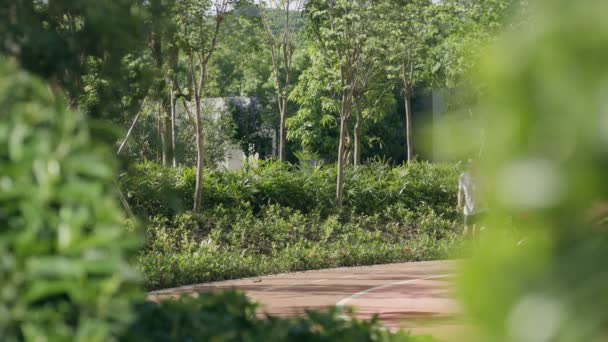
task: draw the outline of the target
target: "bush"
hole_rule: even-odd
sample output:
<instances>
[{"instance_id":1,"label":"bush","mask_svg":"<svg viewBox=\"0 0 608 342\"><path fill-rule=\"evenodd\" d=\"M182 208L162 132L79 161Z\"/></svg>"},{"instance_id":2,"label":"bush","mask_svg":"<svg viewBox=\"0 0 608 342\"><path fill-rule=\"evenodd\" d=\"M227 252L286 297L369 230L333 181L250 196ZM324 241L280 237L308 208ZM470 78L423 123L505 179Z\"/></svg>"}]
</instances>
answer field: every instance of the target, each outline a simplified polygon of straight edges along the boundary
<instances>
[{"instance_id":1,"label":"bush","mask_svg":"<svg viewBox=\"0 0 608 342\"><path fill-rule=\"evenodd\" d=\"M323 218L318 212L307 214L277 205L269 205L257 216L251 208L242 211L220 207L213 213L205 217L184 213L171 220L157 216L148 227L149 240L146 250L140 255L138 264L146 279L147 286L153 289L266 274L345 266L367 265L394 262L428 260L446 258L458 240L455 222L438 215L430 208L417 213L408 210L402 205L390 206L385 213L372 216L352 214L341 220L335 215Z\"/></svg>"},{"instance_id":2,"label":"bush","mask_svg":"<svg viewBox=\"0 0 608 342\"><path fill-rule=\"evenodd\" d=\"M0 197L0 335L4 341L28 340L33 341L106 341L115 339L131 321L130 301L138 292L138 277L125 260L139 243L124 227L121 212L117 205L113 183L114 171L107 161L113 158L108 151L92 143L82 116L65 110L67 103L61 98L52 95L45 84L23 72L18 71L14 65L0 58Z\"/></svg>"},{"instance_id":3,"label":"bush","mask_svg":"<svg viewBox=\"0 0 608 342\"><path fill-rule=\"evenodd\" d=\"M274 162L261 162L258 167L237 171L206 171L203 183L203 210L208 213L219 207L236 208L245 205L258 214L268 205L276 204L297 210L305 214L317 212L326 217L335 213L335 167L331 165L301 168ZM400 204L413 211L430 207L437 213L451 219L456 217L455 207L459 166L449 164L435 164L419 162L408 165L394 167L382 162L374 162L367 165L347 169L344 208L356 214L374 215L385 211L388 206ZM128 190L129 201L136 212L145 217L160 215L171 217L192 207L196 171L192 168L170 169L148 162L135 165L121 177L123 188Z\"/></svg>"},{"instance_id":4,"label":"bush","mask_svg":"<svg viewBox=\"0 0 608 342\"><path fill-rule=\"evenodd\" d=\"M261 319L256 318L256 306L247 300L244 294L236 292L225 292L216 294L201 294L194 297L183 297L178 300L169 300L158 303L144 303L138 307L138 318L126 335L124 340L139 341L187 341L191 340L210 341L354 341L426 341L430 342L434 339L422 337L414 338L403 332L391 333L381 327L377 320L363 321L355 319L347 320L341 318L339 310L331 309L327 312L309 313L302 317L290 319L283 319L272 317Z\"/></svg>"}]
</instances>

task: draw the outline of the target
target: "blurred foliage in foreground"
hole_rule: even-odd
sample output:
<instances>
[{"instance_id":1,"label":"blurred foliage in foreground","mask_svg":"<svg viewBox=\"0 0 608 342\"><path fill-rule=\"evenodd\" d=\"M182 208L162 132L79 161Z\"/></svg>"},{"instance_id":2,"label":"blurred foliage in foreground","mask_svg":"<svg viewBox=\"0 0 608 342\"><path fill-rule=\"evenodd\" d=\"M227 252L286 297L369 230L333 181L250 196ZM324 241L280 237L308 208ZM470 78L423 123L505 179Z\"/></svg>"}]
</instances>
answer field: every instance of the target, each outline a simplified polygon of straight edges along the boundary
<instances>
[{"instance_id":1,"label":"blurred foliage in foreground","mask_svg":"<svg viewBox=\"0 0 608 342\"><path fill-rule=\"evenodd\" d=\"M138 317L124 339L130 341L283 341L287 342L306 341L337 341L428 342L437 341L428 337L413 337L404 332L392 333L382 327L375 318L371 321L347 320L340 317L341 312L334 309L324 313L311 312L302 317L283 319L268 317L261 319L257 316L257 306L251 303L243 293L228 292L212 294L208 293L192 297L184 297L178 300L169 300L158 303L144 303L137 308Z\"/></svg>"},{"instance_id":2,"label":"blurred foliage in foreground","mask_svg":"<svg viewBox=\"0 0 608 342\"><path fill-rule=\"evenodd\" d=\"M0 58L0 335L3 341L27 340L32 341L105 341L119 334L129 322L131 301L139 291L137 274L126 261L139 244L134 234L125 229L121 210L117 204L114 183L113 157L108 150L91 141L84 117L66 110L67 102L54 96L47 85Z\"/></svg>"},{"instance_id":3,"label":"blurred foliage in foreground","mask_svg":"<svg viewBox=\"0 0 608 342\"><path fill-rule=\"evenodd\" d=\"M592 212L594 207L601 208L608 191L606 172L608 168L608 69L606 63L608 52L608 27L605 15L608 11L608 2L601 0L543 0L530 9L530 20L519 29L506 33L486 58L481 81L487 88L480 111L488 139L481 162L493 213L479 251L466 267L461 291L469 311L481 324L483 341L608 341L608 237L606 226L600 223L607 211ZM514 239L504 232L514 230L520 236Z\"/></svg>"}]
</instances>

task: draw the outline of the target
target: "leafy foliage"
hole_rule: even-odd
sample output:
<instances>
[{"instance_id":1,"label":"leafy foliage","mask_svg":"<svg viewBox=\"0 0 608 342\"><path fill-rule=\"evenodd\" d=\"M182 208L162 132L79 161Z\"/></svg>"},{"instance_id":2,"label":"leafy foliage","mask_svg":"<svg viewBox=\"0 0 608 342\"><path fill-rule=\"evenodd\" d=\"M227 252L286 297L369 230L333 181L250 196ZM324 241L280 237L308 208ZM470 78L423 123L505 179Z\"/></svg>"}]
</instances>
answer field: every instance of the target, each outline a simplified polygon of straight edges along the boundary
<instances>
[{"instance_id":1,"label":"leafy foliage","mask_svg":"<svg viewBox=\"0 0 608 342\"><path fill-rule=\"evenodd\" d=\"M458 240L457 223L434 213L431 209L418 213L412 212L400 206L388 207L385 215L351 215L345 220L333 215L323 219L317 214L306 214L274 205L265 208L261 215L256 215L250 210L244 213L242 209L238 211L219 207L213 216L199 216L188 213L180 214L173 221L157 217L148 227L148 247L138 258L139 269L144 273L148 287L154 289L197 283L267 274L346 266L369 265L394 262L432 260L446 258L456 251Z\"/></svg>"},{"instance_id":2,"label":"leafy foliage","mask_svg":"<svg viewBox=\"0 0 608 342\"><path fill-rule=\"evenodd\" d=\"M158 303L144 303L138 309L138 318L124 339L130 341L204 340L215 341L356 341L410 342L434 341L425 337L412 337L403 332L391 333L381 327L377 321L346 320L340 317L340 312L334 309L321 313L308 313L303 317L284 319L274 317L256 318L256 305L249 302L245 295L237 292L226 292L218 294L201 294L195 297L183 297L178 300L169 300Z\"/></svg>"},{"instance_id":3,"label":"leafy foliage","mask_svg":"<svg viewBox=\"0 0 608 342\"><path fill-rule=\"evenodd\" d=\"M276 204L306 213L318 212L324 217L333 213L335 167L331 165L319 165L312 167L299 167L272 162L261 162L258 167L252 167L245 170L224 172L212 171L205 173L203 198L205 210L212 211L219 207L251 209L258 214L266 205ZM409 210L416 211L420 208L432 207L434 211L451 219L456 217L454 206L456 197L458 166L449 164L414 163L410 165L393 167L384 162L378 161L360 167L349 169L346 175L348 183L345 194L345 208L355 213L373 215L381 213L390 205L402 205ZM121 177L121 182L128 195L132 208L144 216L161 215L171 217L191 206L194 183L194 172L193 168L169 169L150 162L136 165Z\"/></svg>"},{"instance_id":4,"label":"leafy foliage","mask_svg":"<svg viewBox=\"0 0 608 342\"><path fill-rule=\"evenodd\" d=\"M36 340L71 341L105 341L115 339L131 321L130 301L137 293L138 276L126 261L138 244L133 234L125 229L121 211L116 204L116 195L113 181L114 171L109 152L91 141L83 116L66 110L67 103L62 97L52 95L43 82L16 68L14 64L0 58L0 154L0 334L5 341Z\"/></svg>"},{"instance_id":5,"label":"leafy foliage","mask_svg":"<svg viewBox=\"0 0 608 342\"><path fill-rule=\"evenodd\" d=\"M192 196L194 169L174 170L150 163L140 165L122 179L124 188L128 190L132 207L145 217L152 216L152 221L148 226L148 245L137 262L152 289L191 283L290 271L403 261L438 259L448 257L457 245L457 215L454 208L458 167L451 165L437 165L418 163L397 168L378 162L369 165L351 169L347 174L350 187L346 190L345 209L338 216L333 209L333 181L336 168L325 166L292 167L279 163L266 163L245 171L207 173L203 187L205 210L201 216L187 212Z\"/></svg>"},{"instance_id":6,"label":"leafy foliage","mask_svg":"<svg viewBox=\"0 0 608 342\"><path fill-rule=\"evenodd\" d=\"M608 280L605 261L608 243L605 224L595 221L606 216L606 209L593 213L592 208L605 206L608 190L605 175L608 158L606 147L606 88L608 73L604 65L608 32L602 15L608 8L605 1L586 0L574 1L535 1L532 20L507 32L484 58L481 81L487 86L479 112L488 136L486 155L481 164L491 195L493 233L486 237L484 245L469 262L464 274L461 292L470 313L481 326L481 340L505 341L598 341L607 339L608 315L606 309L608 297L604 288ZM523 217L515 222L523 240L511 238L506 233L511 229L510 217Z\"/></svg>"}]
</instances>

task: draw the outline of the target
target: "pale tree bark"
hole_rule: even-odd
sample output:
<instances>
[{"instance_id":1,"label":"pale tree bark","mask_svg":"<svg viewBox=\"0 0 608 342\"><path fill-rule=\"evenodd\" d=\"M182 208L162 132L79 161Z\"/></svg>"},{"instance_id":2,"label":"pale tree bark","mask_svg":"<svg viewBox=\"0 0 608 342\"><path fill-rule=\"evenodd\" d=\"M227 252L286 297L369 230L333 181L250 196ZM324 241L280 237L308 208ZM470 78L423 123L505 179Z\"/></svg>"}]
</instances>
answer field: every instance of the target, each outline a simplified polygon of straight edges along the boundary
<instances>
[{"instance_id":1,"label":"pale tree bark","mask_svg":"<svg viewBox=\"0 0 608 342\"><path fill-rule=\"evenodd\" d=\"M411 90L407 90L404 94L405 115L406 127L406 132L405 130L406 138L406 159L409 164L413 159L412 133L412 127L411 104L411 93L410 95Z\"/></svg>"},{"instance_id":2,"label":"pale tree bark","mask_svg":"<svg viewBox=\"0 0 608 342\"><path fill-rule=\"evenodd\" d=\"M404 99L405 115L406 127L405 131L406 139L406 159L409 164L413 159L412 130L412 111L411 102L413 87L412 88L413 68L413 64L410 56L409 61L409 70L406 62L402 62L402 83Z\"/></svg>"},{"instance_id":3,"label":"pale tree bark","mask_svg":"<svg viewBox=\"0 0 608 342\"><path fill-rule=\"evenodd\" d=\"M200 212L202 205L202 187L204 163L204 142L202 117L201 98L202 81L199 87L195 78L193 78L193 87L195 94L195 130L197 150L196 178L194 200L194 206L193 208L194 212ZM204 71L201 71L201 80L205 77Z\"/></svg>"},{"instance_id":4,"label":"pale tree bark","mask_svg":"<svg viewBox=\"0 0 608 342\"><path fill-rule=\"evenodd\" d=\"M130 136L134 128L138 122L140 116L147 100L147 98L144 98L141 105L139 110L134 119L123 140L123 141L119 147L118 152L117 150L117 155L120 155Z\"/></svg>"},{"instance_id":5,"label":"pale tree bark","mask_svg":"<svg viewBox=\"0 0 608 342\"><path fill-rule=\"evenodd\" d=\"M171 123L171 139L172 161L172 165L174 168L177 167L176 152L176 106L174 94L174 83L175 82L171 81L169 90L170 94L170 101Z\"/></svg>"},{"instance_id":6,"label":"pale tree bark","mask_svg":"<svg viewBox=\"0 0 608 342\"><path fill-rule=\"evenodd\" d=\"M157 118L157 138L161 141L163 140L162 135L162 127L161 112L161 108L159 104L157 107L156 120ZM158 162L162 162L162 150L164 146L162 145L165 145L161 143L161 146L157 146L156 151L156 161Z\"/></svg>"},{"instance_id":7,"label":"pale tree bark","mask_svg":"<svg viewBox=\"0 0 608 342\"><path fill-rule=\"evenodd\" d=\"M169 160L168 151L168 143L167 134L169 131L170 121L167 125L167 119L170 119L168 115L166 115L166 107L162 98L159 104L159 117L160 123L159 125L161 141L161 155L162 165L164 166L168 165L168 158Z\"/></svg>"},{"instance_id":8,"label":"pale tree bark","mask_svg":"<svg viewBox=\"0 0 608 342\"><path fill-rule=\"evenodd\" d=\"M356 119L354 129L354 147L353 164L354 166L358 166L360 165L361 155L361 123L362 119L361 114L358 110L357 112Z\"/></svg>"},{"instance_id":9,"label":"pale tree bark","mask_svg":"<svg viewBox=\"0 0 608 342\"><path fill-rule=\"evenodd\" d=\"M342 105L340 125L339 145L338 152L337 178L336 193L336 197L338 208L341 208L343 204L344 194L344 174L346 159L346 137L348 128L348 124L350 112L350 101L348 92L344 90L342 97Z\"/></svg>"}]
</instances>

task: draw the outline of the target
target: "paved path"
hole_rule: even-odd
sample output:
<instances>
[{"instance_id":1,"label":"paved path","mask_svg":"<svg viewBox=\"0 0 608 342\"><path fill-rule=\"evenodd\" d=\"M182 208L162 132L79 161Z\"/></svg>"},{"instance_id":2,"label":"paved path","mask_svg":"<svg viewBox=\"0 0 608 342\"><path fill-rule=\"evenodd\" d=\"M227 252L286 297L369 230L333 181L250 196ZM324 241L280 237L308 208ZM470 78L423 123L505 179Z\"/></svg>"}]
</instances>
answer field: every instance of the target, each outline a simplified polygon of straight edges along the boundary
<instances>
[{"instance_id":1,"label":"paved path","mask_svg":"<svg viewBox=\"0 0 608 342\"><path fill-rule=\"evenodd\" d=\"M371 318L374 314L378 314L383 324L390 328L406 328L417 334L432 333L451 340L463 330L463 323L458 317L459 309L457 304L451 297L449 285L454 276L456 265L454 261L406 263L302 272L196 285L154 292L150 294L150 299L158 300L190 293L236 288L242 290L251 298L262 305L262 312L278 316L287 317L300 314L306 310L322 310L330 306L354 307L358 318Z\"/></svg>"}]
</instances>

